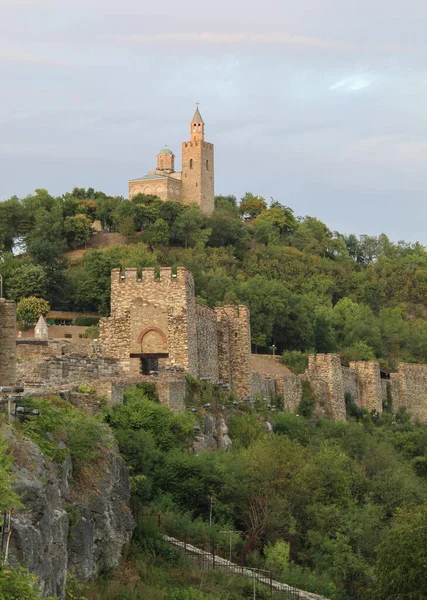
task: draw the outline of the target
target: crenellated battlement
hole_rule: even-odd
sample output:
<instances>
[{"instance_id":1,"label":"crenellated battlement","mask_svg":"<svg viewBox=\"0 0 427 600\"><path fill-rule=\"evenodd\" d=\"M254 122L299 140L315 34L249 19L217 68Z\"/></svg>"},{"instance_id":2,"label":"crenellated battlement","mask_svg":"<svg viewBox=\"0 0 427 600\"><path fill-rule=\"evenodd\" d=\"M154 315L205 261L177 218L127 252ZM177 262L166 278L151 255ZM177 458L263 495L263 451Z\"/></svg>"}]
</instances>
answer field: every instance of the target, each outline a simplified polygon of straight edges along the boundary
<instances>
[{"instance_id":1,"label":"crenellated battlement","mask_svg":"<svg viewBox=\"0 0 427 600\"><path fill-rule=\"evenodd\" d=\"M137 282L142 284L146 283L161 282L180 283L195 282L192 273L183 267L178 267L175 274L170 267L161 267L158 271L154 268L143 268L129 268L123 269L117 268L112 270L111 277L112 284L117 283L124 285Z\"/></svg>"}]
</instances>

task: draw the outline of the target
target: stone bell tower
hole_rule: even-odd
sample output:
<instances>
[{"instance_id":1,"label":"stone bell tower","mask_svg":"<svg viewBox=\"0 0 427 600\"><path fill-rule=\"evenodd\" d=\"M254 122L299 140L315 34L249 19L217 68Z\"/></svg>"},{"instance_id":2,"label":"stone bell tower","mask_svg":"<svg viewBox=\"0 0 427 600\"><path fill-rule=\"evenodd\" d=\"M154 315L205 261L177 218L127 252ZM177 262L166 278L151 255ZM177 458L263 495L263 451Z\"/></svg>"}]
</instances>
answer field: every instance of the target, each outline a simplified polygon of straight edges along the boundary
<instances>
[{"instance_id":1,"label":"stone bell tower","mask_svg":"<svg viewBox=\"0 0 427 600\"><path fill-rule=\"evenodd\" d=\"M190 125L190 141L182 143L182 202L187 204L192 203L198 204L204 213L208 215L212 213L214 209L214 145L204 140L204 129L205 125L199 110L197 107Z\"/></svg>"}]
</instances>

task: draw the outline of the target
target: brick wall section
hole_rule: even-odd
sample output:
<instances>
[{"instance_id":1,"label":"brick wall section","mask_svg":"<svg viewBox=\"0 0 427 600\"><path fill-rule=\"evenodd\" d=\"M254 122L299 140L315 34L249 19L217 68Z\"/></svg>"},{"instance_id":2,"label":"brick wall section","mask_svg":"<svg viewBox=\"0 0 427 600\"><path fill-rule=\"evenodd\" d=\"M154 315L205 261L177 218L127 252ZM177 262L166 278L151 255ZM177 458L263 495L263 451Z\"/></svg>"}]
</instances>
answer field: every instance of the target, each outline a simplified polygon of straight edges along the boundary
<instances>
[{"instance_id":1,"label":"brick wall section","mask_svg":"<svg viewBox=\"0 0 427 600\"><path fill-rule=\"evenodd\" d=\"M344 387L340 356L337 354L319 354L309 356L309 365L305 375L312 386L321 408L331 417L336 420L345 420L346 416L344 397Z\"/></svg>"},{"instance_id":2,"label":"brick wall section","mask_svg":"<svg viewBox=\"0 0 427 600\"><path fill-rule=\"evenodd\" d=\"M358 394L355 399L359 407L366 409L369 411L375 410L380 413L382 412L382 394L380 372L379 363L375 361L359 361L355 362L350 362L350 367L357 375Z\"/></svg>"},{"instance_id":3,"label":"brick wall section","mask_svg":"<svg viewBox=\"0 0 427 600\"><path fill-rule=\"evenodd\" d=\"M217 316L215 311L196 303L197 329L198 370L198 377L210 377L213 383L218 383L219 374Z\"/></svg>"},{"instance_id":4,"label":"brick wall section","mask_svg":"<svg viewBox=\"0 0 427 600\"><path fill-rule=\"evenodd\" d=\"M0 297L0 385L7 386L16 384L16 307L14 302Z\"/></svg>"},{"instance_id":5,"label":"brick wall section","mask_svg":"<svg viewBox=\"0 0 427 600\"><path fill-rule=\"evenodd\" d=\"M226 316L228 320L229 332L230 356L231 380L231 385L234 392L240 397L251 395L252 378L251 351L250 328L250 316L248 307L242 306L226 306L218 308L216 311L222 313L221 320Z\"/></svg>"}]
</instances>

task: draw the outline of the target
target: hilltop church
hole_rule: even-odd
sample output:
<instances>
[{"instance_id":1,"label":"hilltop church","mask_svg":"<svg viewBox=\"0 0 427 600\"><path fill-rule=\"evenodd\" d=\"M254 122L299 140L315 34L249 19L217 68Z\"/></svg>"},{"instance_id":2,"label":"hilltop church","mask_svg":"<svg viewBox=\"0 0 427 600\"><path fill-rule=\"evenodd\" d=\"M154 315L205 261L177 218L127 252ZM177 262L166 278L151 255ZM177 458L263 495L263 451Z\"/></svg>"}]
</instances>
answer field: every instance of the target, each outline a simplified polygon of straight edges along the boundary
<instances>
[{"instance_id":1,"label":"hilltop church","mask_svg":"<svg viewBox=\"0 0 427 600\"><path fill-rule=\"evenodd\" d=\"M171 150L167 148L162 149L157 156L157 168L138 178L129 181L129 199L138 194L155 194L162 200L178 201L186 204L193 203L198 204L204 213L208 215L214 211L214 146L205 140L205 124L197 107L190 125L190 140L182 143L182 172L175 172L175 156Z\"/></svg>"}]
</instances>

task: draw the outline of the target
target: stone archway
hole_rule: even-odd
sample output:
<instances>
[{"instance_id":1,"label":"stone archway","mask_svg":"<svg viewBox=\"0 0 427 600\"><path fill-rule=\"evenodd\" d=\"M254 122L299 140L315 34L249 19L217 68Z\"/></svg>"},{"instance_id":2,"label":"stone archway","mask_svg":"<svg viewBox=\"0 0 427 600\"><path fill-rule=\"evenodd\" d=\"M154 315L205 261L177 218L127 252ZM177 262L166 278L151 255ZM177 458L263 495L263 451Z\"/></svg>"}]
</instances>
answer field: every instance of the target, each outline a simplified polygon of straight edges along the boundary
<instances>
[{"instance_id":1,"label":"stone archway","mask_svg":"<svg viewBox=\"0 0 427 600\"><path fill-rule=\"evenodd\" d=\"M158 327L148 327L141 332L138 337L138 343L141 348L141 353L154 353L158 354L167 353L168 349L167 338L166 334Z\"/></svg>"}]
</instances>

